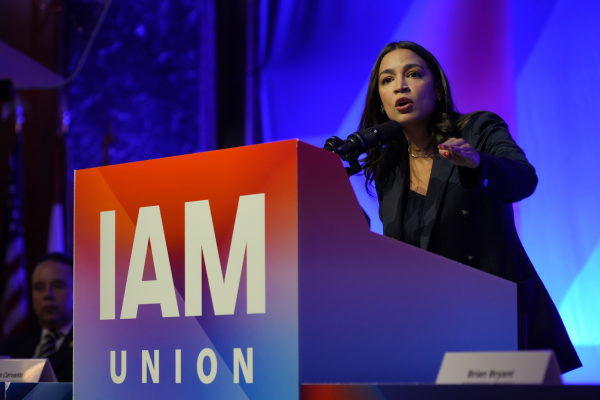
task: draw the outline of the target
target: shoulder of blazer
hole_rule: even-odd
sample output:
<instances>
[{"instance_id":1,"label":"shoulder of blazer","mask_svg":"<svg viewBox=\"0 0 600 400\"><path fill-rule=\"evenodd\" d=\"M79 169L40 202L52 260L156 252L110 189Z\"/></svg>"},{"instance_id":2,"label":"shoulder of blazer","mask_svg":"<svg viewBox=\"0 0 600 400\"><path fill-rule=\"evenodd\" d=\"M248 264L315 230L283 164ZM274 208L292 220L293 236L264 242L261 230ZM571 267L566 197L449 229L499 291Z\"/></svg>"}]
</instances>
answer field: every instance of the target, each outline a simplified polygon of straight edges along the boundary
<instances>
[{"instance_id":1,"label":"shoulder of blazer","mask_svg":"<svg viewBox=\"0 0 600 400\"><path fill-rule=\"evenodd\" d=\"M477 139L484 137L493 127L500 126L508 131L508 126L502 118L493 112L485 111L478 111L464 116L469 119L461 132L460 136L466 141L476 148L482 143Z\"/></svg>"}]
</instances>

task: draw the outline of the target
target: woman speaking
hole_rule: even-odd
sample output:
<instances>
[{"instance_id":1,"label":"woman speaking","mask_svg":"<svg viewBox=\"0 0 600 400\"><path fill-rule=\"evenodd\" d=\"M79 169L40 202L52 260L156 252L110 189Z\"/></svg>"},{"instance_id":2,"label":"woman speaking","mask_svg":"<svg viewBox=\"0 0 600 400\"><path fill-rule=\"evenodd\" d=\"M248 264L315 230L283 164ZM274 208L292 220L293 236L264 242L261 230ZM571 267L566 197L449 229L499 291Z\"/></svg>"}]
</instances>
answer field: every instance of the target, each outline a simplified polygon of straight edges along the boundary
<instances>
[{"instance_id":1,"label":"woman speaking","mask_svg":"<svg viewBox=\"0 0 600 400\"><path fill-rule=\"evenodd\" d=\"M385 235L514 282L518 284L518 311L526 316L526 349L553 349L563 373L582 366L557 311L521 244L515 227L512 204L531 195L537 184L537 177L534 169L512 138L504 121L491 112L479 112L463 115L455 110L447 78L435 57L423 47L411 42L402 41L388 44L380 54L371 73L366 102L359 129L365 129L393 120L400 122L405 137L386 146L371 148L363 161L368 186L374 183L379 201L379 212Z\"/></svg>"}]
</instances>

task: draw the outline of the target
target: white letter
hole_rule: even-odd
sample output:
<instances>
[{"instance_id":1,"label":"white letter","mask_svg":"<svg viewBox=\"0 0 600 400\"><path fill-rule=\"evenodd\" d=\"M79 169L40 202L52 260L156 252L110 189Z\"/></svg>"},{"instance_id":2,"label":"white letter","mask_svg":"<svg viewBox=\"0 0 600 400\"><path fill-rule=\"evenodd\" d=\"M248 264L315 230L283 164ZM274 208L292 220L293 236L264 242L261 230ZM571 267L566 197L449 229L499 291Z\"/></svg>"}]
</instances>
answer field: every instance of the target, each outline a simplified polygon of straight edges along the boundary
<instances>
[{"instance_id":1,"label":"white letter","mask_svg":"<svg viewBox=\"0 0 600 400\"><path fill-rule=\"evenodd\" d=\"M154 364L150 356L148 350L142 350L142 383L147 383L147 373L149 369L151 377L153 383L159 383L159 350L154 350Z\"/></svg>"},{"instance_id":2,"label":"white letter","mask_svg":"<svg viewBox=\"0 0 600 400\"><path fill-rule=\"evenodd\" d=\"M213 350L209 348L204 348L200 353L198 357L197 364L197 371L200 381L205 384L209 384L213 382L216 376L217 372L217 362L215 354ZM203 363L205 357L209 356L210 362L210 372L208 376L204 374Z\"/></svg>"},{"instance_id":3,"label":"white letter","mask_svg":"<svg viewBox=\"0 0 600 400\"><path fill-rule=\"evenodd\" d=\"M176 366L175 373L175 383L181 383L181 350L176 348L175 353L175 362Z\"/></svg>"},{"instance_id":4,"label":"white letter","mask_svg":"<svg viewBox=\"0 0 600 400\"><path fill-rule=\"evenodd\" d=\"M241 366L244 377L246 383L253 383L253 348L247 348L247 357L248 361L246 362L243 355L241 348L234 348L234 383L239 383L239 370Z\"/></svg>"},{"instance_id":5,"label":"white letter","mask_svg":"<svg viewBox=\"0 0 600 400\"><path fill-rule=\"evenodd\" d=\"M126 375L126 351L121 351L121 374L116 376L116 368L115 366L116 362L115 357L116 359L115 351L110 351L110 364L111 378L114 383L119 384L123 383L125 379Z\"/></svg>"},{"instance_id":6,"label":"white letter","mask_svg":"<svg viewBox=\"0 0 600 400\"><path fill-rule=\"evenodd\" d=\"M202 316L201 290L202 274L202 255L205 261L207 274L215 315L230 315L234 313L245 254L247 262L247 312L252 314L265 312L265 194L240 196L225 277L223 277L209 204L207 200L185 203L185 274L186 316Z\"/></svg>"},{"instance_id":7,"label":"white letter","mask_svg":"<svg viewBox=\"0 0 600 400\"><path fill-rule=\"evenodd\" d=\"M100 306L100 320L106 320L115 319L115 211L100 212Z\"/></svg>"},{"instance_id":8,"label":"white letter","mask_svg":"<svg viewBox=\"0 0 600 400\"><path fill-rule=\"evenodd\" d=\"M178 317L179 315L170 264L159 206L141 207L139 211L132 252L121 313L121 319L134 319L137 315L138 305L143 304L161 304L162 317ZM148 241L150 241L155 270L156 280L146 281L142 280L146 255L148 247Z\"/></svg>"}]
</instances>

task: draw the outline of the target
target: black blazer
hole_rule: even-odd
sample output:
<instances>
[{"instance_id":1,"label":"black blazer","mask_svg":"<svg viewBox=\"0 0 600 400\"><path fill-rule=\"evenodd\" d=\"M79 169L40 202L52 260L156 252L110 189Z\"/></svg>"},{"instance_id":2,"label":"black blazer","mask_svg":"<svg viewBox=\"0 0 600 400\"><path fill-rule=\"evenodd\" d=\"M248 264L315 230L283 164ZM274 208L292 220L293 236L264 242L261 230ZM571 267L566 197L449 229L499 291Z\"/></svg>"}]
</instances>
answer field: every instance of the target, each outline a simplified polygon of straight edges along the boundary
<instances>
[{"instance_id":1,"label":"black blazer","mask_svg":"<svg viewBox=\"0 0 600 400\"><path fill-rule=\"evenodd\" d=\"M40 328L10 338L0 346L0 355L10 356L12 358L32 358L39 343L42 331ZM69 333L65 338L59 350L48 357L58 381L61 382L73 382L73 329Z\"/></svg>"},{"instance_id":2,"label":"black blazer","mask_svg":"<svg viewBox=\"0 0 600 400\"><path fill-rule=\"evenodd\" d=\"M504 121L498 116L489 112L482 112L474 116L461 133L461 137L479 153L481 160L479 168L473 169L456 166L439 154L434 157L430 180L424 206L420 244L423 249L514 282L518 284L518 310L527 315L527 349L554 349L563 372L578 368L581 363L572 345L558 312L522 246L515 227L512 204L529 196L533 193L537 184L535 169L528 162L523 151L514 142ZM402 173L408 160L403 158L396 169L393 182L385 187L376 183L379 205L379 214L383 224L384 235L403 241L404 212L409 188L406 174ZM407 155L407 142L404 137L401 155Z\"/></svg>"}]
</instances>

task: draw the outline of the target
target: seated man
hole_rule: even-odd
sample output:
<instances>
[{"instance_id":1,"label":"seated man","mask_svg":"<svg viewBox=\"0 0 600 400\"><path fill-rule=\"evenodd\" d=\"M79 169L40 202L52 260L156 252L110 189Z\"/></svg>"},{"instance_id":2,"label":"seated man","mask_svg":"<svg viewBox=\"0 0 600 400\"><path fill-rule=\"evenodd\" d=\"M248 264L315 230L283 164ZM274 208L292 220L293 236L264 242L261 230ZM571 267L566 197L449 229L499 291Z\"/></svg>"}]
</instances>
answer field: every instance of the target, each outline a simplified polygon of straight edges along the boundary
<instances>
[{"instance_id":1,"label":"seated man","mask_svg":"<svg viewBox=\"0 0 600 400\"><path fill-rule=\"evenodd\" d=\"M49 253L42 257L34 269L32 280L32 306L40 324L41 328L10 338L0 346L0 355L6 355L12 358L48 358L59 382L72 382L73 366L73 261L68 257L59 253Z\"/></svg>"}]
</instances>

